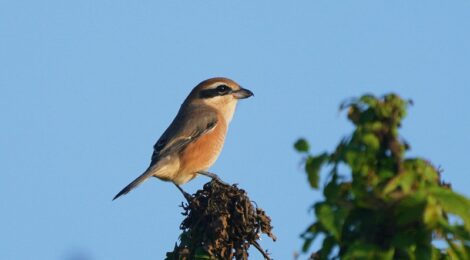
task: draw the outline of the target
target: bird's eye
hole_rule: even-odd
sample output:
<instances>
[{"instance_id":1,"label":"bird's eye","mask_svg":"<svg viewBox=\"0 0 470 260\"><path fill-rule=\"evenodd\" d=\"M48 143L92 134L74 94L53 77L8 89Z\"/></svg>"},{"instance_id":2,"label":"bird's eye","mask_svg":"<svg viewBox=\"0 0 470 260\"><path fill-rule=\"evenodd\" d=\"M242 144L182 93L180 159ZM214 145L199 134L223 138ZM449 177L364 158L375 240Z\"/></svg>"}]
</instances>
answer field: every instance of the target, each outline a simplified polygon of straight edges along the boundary
<instances>
[{"instance_id":1,"label":"bird's eye","mask_svg":"<svg viewBox=\"0 0 470 260\"><path fill-rule=\"evenodd\" d=\"M214 88L213 87L206 89L201 90L199 94L199 97L205 99L212 98L214 97L227 95L233 92L233 90L228 86L224 84L221 84Z\"/></svg>"},{"instance_id":2,"label":"bird's eye","mask_svg":"<svg viewBox=\"0 0 470 260\"><path fill-rule=\"evenodd\" d=\"M225 93L229 91L231 89L226 85L221 85L217 86L216 90L220 93Z\"/></svg>"}]
</instances>

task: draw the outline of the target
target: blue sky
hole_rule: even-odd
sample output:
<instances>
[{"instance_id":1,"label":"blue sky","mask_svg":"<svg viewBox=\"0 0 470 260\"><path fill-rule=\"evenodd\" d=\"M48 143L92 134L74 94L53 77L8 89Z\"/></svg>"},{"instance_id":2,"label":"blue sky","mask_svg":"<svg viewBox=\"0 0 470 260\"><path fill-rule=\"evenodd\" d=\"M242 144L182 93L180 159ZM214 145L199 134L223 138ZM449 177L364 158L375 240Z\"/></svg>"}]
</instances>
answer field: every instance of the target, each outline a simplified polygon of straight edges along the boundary
<instances>
[{"instance_id":1,"label":"blue sky","mask_svg":"<svg viewBox=\"0 0 470 260\"><path fill-rule=\"evenodd\" d=\"M49 259L80 260L160 259L172 248L178 238L182 197L172 184L150 180L131 193L112 203L112 198L120 189L144 170L149 162L153 144L171 121L189 90L203 79L215 76L230 77L255 93L255 97L241 102L233 120L223 152L212 170L228 182L237 183L272 217L278 241L272 244L266 237L261 243L277 259L292 259L293 252L301 249L299 235L313 218L308 206L320 198L320 192L309 189L300 165L301 156L293 151L292 144L299 137L308 137L314 152L331 150L352 128L338 108L341 100L367 93L381 95L393 91L415 101L404 124L402 134L413 146L410 154L425 157L444 169L444 179L452 183L455 190L469 197L468 150L470 143L470 112L467 101L470 96L470 1L326 1L109 1L48 1L2 0L0 4L0 253L0 259ZM193 193L208 180L201 176L183 187ZM252 251L253 259L262 259L256 251Z\"/></svg>"}]
</instances>

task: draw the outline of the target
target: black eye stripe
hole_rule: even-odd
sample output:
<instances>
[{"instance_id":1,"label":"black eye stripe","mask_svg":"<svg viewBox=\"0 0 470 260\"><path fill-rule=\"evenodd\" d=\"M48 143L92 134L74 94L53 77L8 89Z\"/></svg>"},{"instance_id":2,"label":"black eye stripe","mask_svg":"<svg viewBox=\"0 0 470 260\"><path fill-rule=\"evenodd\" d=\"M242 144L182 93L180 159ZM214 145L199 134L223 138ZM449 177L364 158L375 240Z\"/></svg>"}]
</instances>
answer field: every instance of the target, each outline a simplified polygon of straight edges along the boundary
<instances>
[{"instance_id":1,"label":"black eye stripe","mask_svg":"<svg viewBox=\"0 0 470 260\"><path fill-rule=\"evenodd\" d=\"M220 85L219 85L215 88L201 90L199 94L199 97L204 99L207 98L211 98L213 97L226 95L232 93L232 89L226 85L222 84Z\"/></svg>"},{"instance_id":2,"label":"black eye stripe","mask_svg":"<svg viewBox=\"0 0 470 260\"><path fill-rule=\"evenodd\" d=\"M217 90L215 89L204 89L206 90L201 90L199 94L199 97L203 99L210 98L217 96L219 96L219 94Z\"/></svg>"}]
</instances>

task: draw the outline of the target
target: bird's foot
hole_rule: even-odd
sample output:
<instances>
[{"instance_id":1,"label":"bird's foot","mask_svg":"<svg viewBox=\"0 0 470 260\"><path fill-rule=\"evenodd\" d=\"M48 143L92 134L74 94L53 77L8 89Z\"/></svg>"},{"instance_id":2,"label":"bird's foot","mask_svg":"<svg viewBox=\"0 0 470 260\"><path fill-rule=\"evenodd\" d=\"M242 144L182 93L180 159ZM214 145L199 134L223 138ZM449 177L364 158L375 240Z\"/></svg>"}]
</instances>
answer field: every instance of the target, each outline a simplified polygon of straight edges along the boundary
<instances>
[{"instance_id":1,"label":"bird's foot","mask_svg":"<svg viewBox=\"0 0 470 260\"><path fill-rule=\"evenodd\" d=\"M178 184L175 184L175 185L180 191L188 202L190 202L192 200L192 196L188 193L183 190Z\"/></svg>"},{"instance_id":2,"label":"bird's foot","mask_svg":"<svg viewBox=\"0 0 470 260\"><path fill-rule=\"evenodd\" d=\"M213 173L205 171L201 171L197 173L208 177L211 178L216 181L220 183L225 185L230 186L230 185L221 180L219 176Z\"/></svg>"}]
</instances>

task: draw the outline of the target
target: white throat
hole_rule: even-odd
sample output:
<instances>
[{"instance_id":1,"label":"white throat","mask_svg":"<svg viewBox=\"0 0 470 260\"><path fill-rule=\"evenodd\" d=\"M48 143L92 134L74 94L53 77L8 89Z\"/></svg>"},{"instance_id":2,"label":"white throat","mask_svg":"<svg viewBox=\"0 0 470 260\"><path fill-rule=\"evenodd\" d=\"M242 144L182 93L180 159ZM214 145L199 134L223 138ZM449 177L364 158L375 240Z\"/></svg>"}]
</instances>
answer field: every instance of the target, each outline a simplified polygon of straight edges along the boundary
<instances>
[{"instance_id":1,"label":"white throat","mask_svg":"<svg viewBox=\"0 0 470 260\"><path fill-rule=\"evenodd\" d=\"M236 108L237 102L238 101L233 101L235 102L231 102L224 107L225 108L221 111L228 125L230 123L232 119Z\"/></svg>"}]
</instances>

